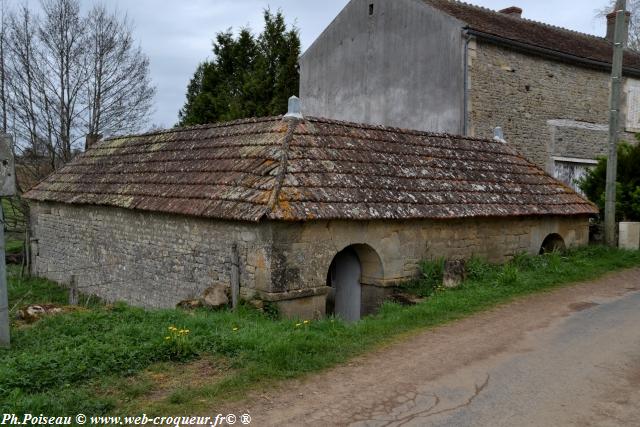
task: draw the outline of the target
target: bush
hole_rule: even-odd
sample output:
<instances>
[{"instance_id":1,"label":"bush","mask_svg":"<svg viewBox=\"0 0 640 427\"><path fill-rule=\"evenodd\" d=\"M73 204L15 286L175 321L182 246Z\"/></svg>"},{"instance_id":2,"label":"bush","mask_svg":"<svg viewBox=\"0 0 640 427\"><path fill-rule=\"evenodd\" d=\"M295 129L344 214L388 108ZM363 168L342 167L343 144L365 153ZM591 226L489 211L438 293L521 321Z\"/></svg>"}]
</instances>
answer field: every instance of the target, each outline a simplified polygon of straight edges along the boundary
<instances>
[{"instance_id":1,"label":"bush","mask_svg":"<svg viewBox=\"0 0 640 427\"><path fill-rule=\"evenodd\" d=\"M518 267L512 263L509 263L504 265L502 269L498 274L498 284L503 286L507 286L514 285L518 282L519 272Z\"/></svg>"},{"instance_id":2,"label":"bush","mask_svg":"<svg viewBox=\"0 0 640 427\"><path fill-rule=\"evenodd\" d=\"M640 143L634 146L627 143L621 143L618 148L618 158L616 196L616 220L640 221L640 166ZM579 186L589 199L598 205L602 216L604 215L607 160L607 158L601 158L597 166L593 169L579 182ZM640 134L635 137L640 140Z\"/></svg>"},{"instance_id":3,"label":"bush","mask_svg":"<svg viewBox=\"0 0 640 427\"><path fill-rule=\"evenodd\" d=\"M475 256L470 259L466 262L467 277L469 280L476 281L480 281L484 280L491 275L495 271L497 267L492 265L485 260L481 258Z\"/></svg>"}]
</instances>

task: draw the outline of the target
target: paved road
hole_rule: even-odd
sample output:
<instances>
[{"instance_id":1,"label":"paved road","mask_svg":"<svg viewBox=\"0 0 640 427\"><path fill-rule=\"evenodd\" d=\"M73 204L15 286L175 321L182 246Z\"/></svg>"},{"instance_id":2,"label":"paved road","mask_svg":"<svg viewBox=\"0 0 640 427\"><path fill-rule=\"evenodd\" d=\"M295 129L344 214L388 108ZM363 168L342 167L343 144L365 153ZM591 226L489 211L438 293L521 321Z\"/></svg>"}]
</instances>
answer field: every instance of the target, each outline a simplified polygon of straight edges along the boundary
<instances>
[{"instance_id":1,"label":"paved road","mask_svg":"<svg viewBox=\"0 0 640 427\"><path fill-rule=\"evenodd\" d=\"M413 336L402 342L356 360L348 365L299 381L293 381L268 394L255 396L235 409L249 411L256 425L439 426L640 426L640 270L630 270L595 281L531 297L465 320Z\"/></svg>"}]
</instances>

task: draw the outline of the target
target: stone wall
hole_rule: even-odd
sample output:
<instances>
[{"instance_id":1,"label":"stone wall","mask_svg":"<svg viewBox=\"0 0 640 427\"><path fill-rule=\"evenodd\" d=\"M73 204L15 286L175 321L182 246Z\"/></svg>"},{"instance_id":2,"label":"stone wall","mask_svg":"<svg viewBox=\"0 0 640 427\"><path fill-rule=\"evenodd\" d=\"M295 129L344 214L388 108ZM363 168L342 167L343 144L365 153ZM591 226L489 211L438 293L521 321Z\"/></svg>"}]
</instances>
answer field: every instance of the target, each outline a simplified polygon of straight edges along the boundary
<instances>
[{"instance_id":1,"label":"stone wall","mask_svg":"<svg viewBox=\"0 0 640 427\"><path fill-rule=\"evenodd\" d=\"M326 285L329 266L337 253L350 245L356 251L362 266L362 283L374 289L383 289L416 276L420 260L441 257L455 259L479 256L494 262L501 262L520 252L538 253L543 240L551 233L559 233L569 247L588 244L588 222L586 217L475 219L443 221L416 220L406 221L318 221L302 223L271 222L253 223L223 221L105 207L34 203L31 210L34 241L32 245L34 274L67 284L73 274L82 292L98 295L108 301L123 300L142 307L173 307L180 301L199 297L208 286L230 283L231 245L236 241L239 251L241 292L245 299L256 295L266 300L277 302L285 315L311 317L323 314L325 297L329 289Z\"/></svg>"},{"instance_id":2,"label":"stone wall","mask_svg":"<svg viewBox=\"0 0 640 427\"><path fill-rule=\"evenodd\" d=\"M273 280L288 284L289 289L301 291L305 289L325 287L328 270L334 256L340 251L352 245L359 256L363 269L361 282L375 286L389 286L414 278L418 272L420 260L443 257L450 259L460 259L478 256L493 262L503 262L516 254L524 252L534 254L539 252L543 241L549 234L558 233L569 248L588 244L588 219L584 217L542 217L535 218L473 219L441 221L418 220L404 221L370 221L366 222L340 221L321 221L306 223L286 223L274 224L273 237L273 252L282 261L275 263L272 273Z\"/></svg>"},{"instance_id":3,"label":"stone wall","mask_svg":"<svg viewBox=\"0 0 640 427\"><path fill-rule=\"evenodd\" d=\"M504 130L506 140L515 146L529 159L553 174L553 156L575 158L592 159L606 154L608 137L608 108L610 88L608 73L527 54L474 39L469 45L468 107L469 135L492 138L494 127L501 126ZM633 142L633 134L623 132L623 138ZM621 123L627 121L622 116Z\"/></svg>"},{"instance_id":4,"label":"stone wall","mask_svg":"<svg viewBox=\"0 0 640 427\"><path fill-rule=\"evenodd\" d=\"M206 288L219 283L230 284L231 258L231 243L237 241L240 261L240 278L245 294L250 293L257 287L268 287L270 283L269 266L263 255L267 253L270 246L270 228L248 223L216 221L188 217L131 211L117 208L34 203L31 210L33 237L33 269L35 274L68 285L72 274L76 276L77 285L83 292L97 295L108 301L123 300L138 306L154 308L173 307L180 301L199 297Z\"/></svg>"}]
</instances>

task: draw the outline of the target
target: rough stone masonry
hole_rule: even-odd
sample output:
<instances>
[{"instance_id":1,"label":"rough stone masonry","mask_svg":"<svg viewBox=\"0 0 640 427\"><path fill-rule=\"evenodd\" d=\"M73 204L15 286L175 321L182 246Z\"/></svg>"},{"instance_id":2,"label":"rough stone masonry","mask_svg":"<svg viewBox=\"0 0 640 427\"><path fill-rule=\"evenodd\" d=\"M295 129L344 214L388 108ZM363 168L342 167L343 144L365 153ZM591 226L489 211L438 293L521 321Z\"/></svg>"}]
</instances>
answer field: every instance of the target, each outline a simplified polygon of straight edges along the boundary
<instances>
[{"instance_id":1,"label":"rough stone masonry","mask_svg":"<svg viewBox=\"0 0 640 427\"><path fill-rule=\"evenodd\" d=\"M80 155L24 195L31 203L33 273L67 284L73 275L79 290L111 301L120 300L144 307L172 307L182 301L200 297L211 286L230 286L233 246L237 246L241 296L275 302L285 316L308 318L325 315L327 296L346 283L347 277L330 274L331 267L344 249L354 253L357 291L362 303L356 310L363 315L375 311L392 286L417 276L420 260L436 258L461 259L476 255L497 263L522 252L537 254L548 238L560 239L568 248L588 243L588 218L598 208L530 162L510 146L496 141L313 118L293 119L274 117L176 129L105 140Z\"/></svg>"},{"instance_id":2,"label":"rough stone masonry","mask_svg":"<svg viewBox=\"0 0 640 427\"><path fill-rule=\"evenodd\" d=\"M457 259L478 256L499 263L518 253L537 253L547 235L556 233L563 237L568 248L588 244L588 223L581 217L556 218L484 219L444 221L417 220L399 221L366 221L358 223L343 220L293 224L273 222L255 224L208 220L168 214L139 212L111 207L79 206L36 202L31 211L33 238L33 273L67 285L74 274L81 292L98 295L108 301L123 301L149 308L172 308L181 301L199 298L207 288L216 285L230 286L231 257L230 242L239 242L241 295L245 298L258 298L279 303L284 314L309 318L324 314L327 272L334 256L344 248L355 245L363 264L363 303L367 312L374 311L393 286L416 277L421 260L443 257Z\"/></svg>"}]
</instances>

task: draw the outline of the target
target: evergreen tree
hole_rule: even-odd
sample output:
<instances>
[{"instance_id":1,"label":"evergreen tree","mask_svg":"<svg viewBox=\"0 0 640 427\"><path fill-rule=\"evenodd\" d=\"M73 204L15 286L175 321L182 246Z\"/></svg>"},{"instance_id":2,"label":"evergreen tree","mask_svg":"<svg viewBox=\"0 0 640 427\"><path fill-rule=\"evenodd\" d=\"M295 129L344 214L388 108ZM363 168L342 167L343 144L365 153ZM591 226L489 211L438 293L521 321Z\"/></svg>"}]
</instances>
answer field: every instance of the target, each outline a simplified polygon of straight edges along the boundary
<instances>
[{"instance_id":1,"label":"evergreen tree","mask_svg":"<svg viewBox=\"0 0 640 427\"><path fill-rule=\"evenodd\" d=\"M214 59L200 64L196 70L187 88L186 101L179 113L179 122L181 126L225 121L249 117L261 117L286 113L288 97L298 94L299 81L298 60L300 53L300 42L298 29L294 27L288 29L281 11L273 15L268 9L264 13L265 29L256 38L248 28L241 30L236 38L230 30L217 34L213 47Z\"/></svg>"}]
</instances>

